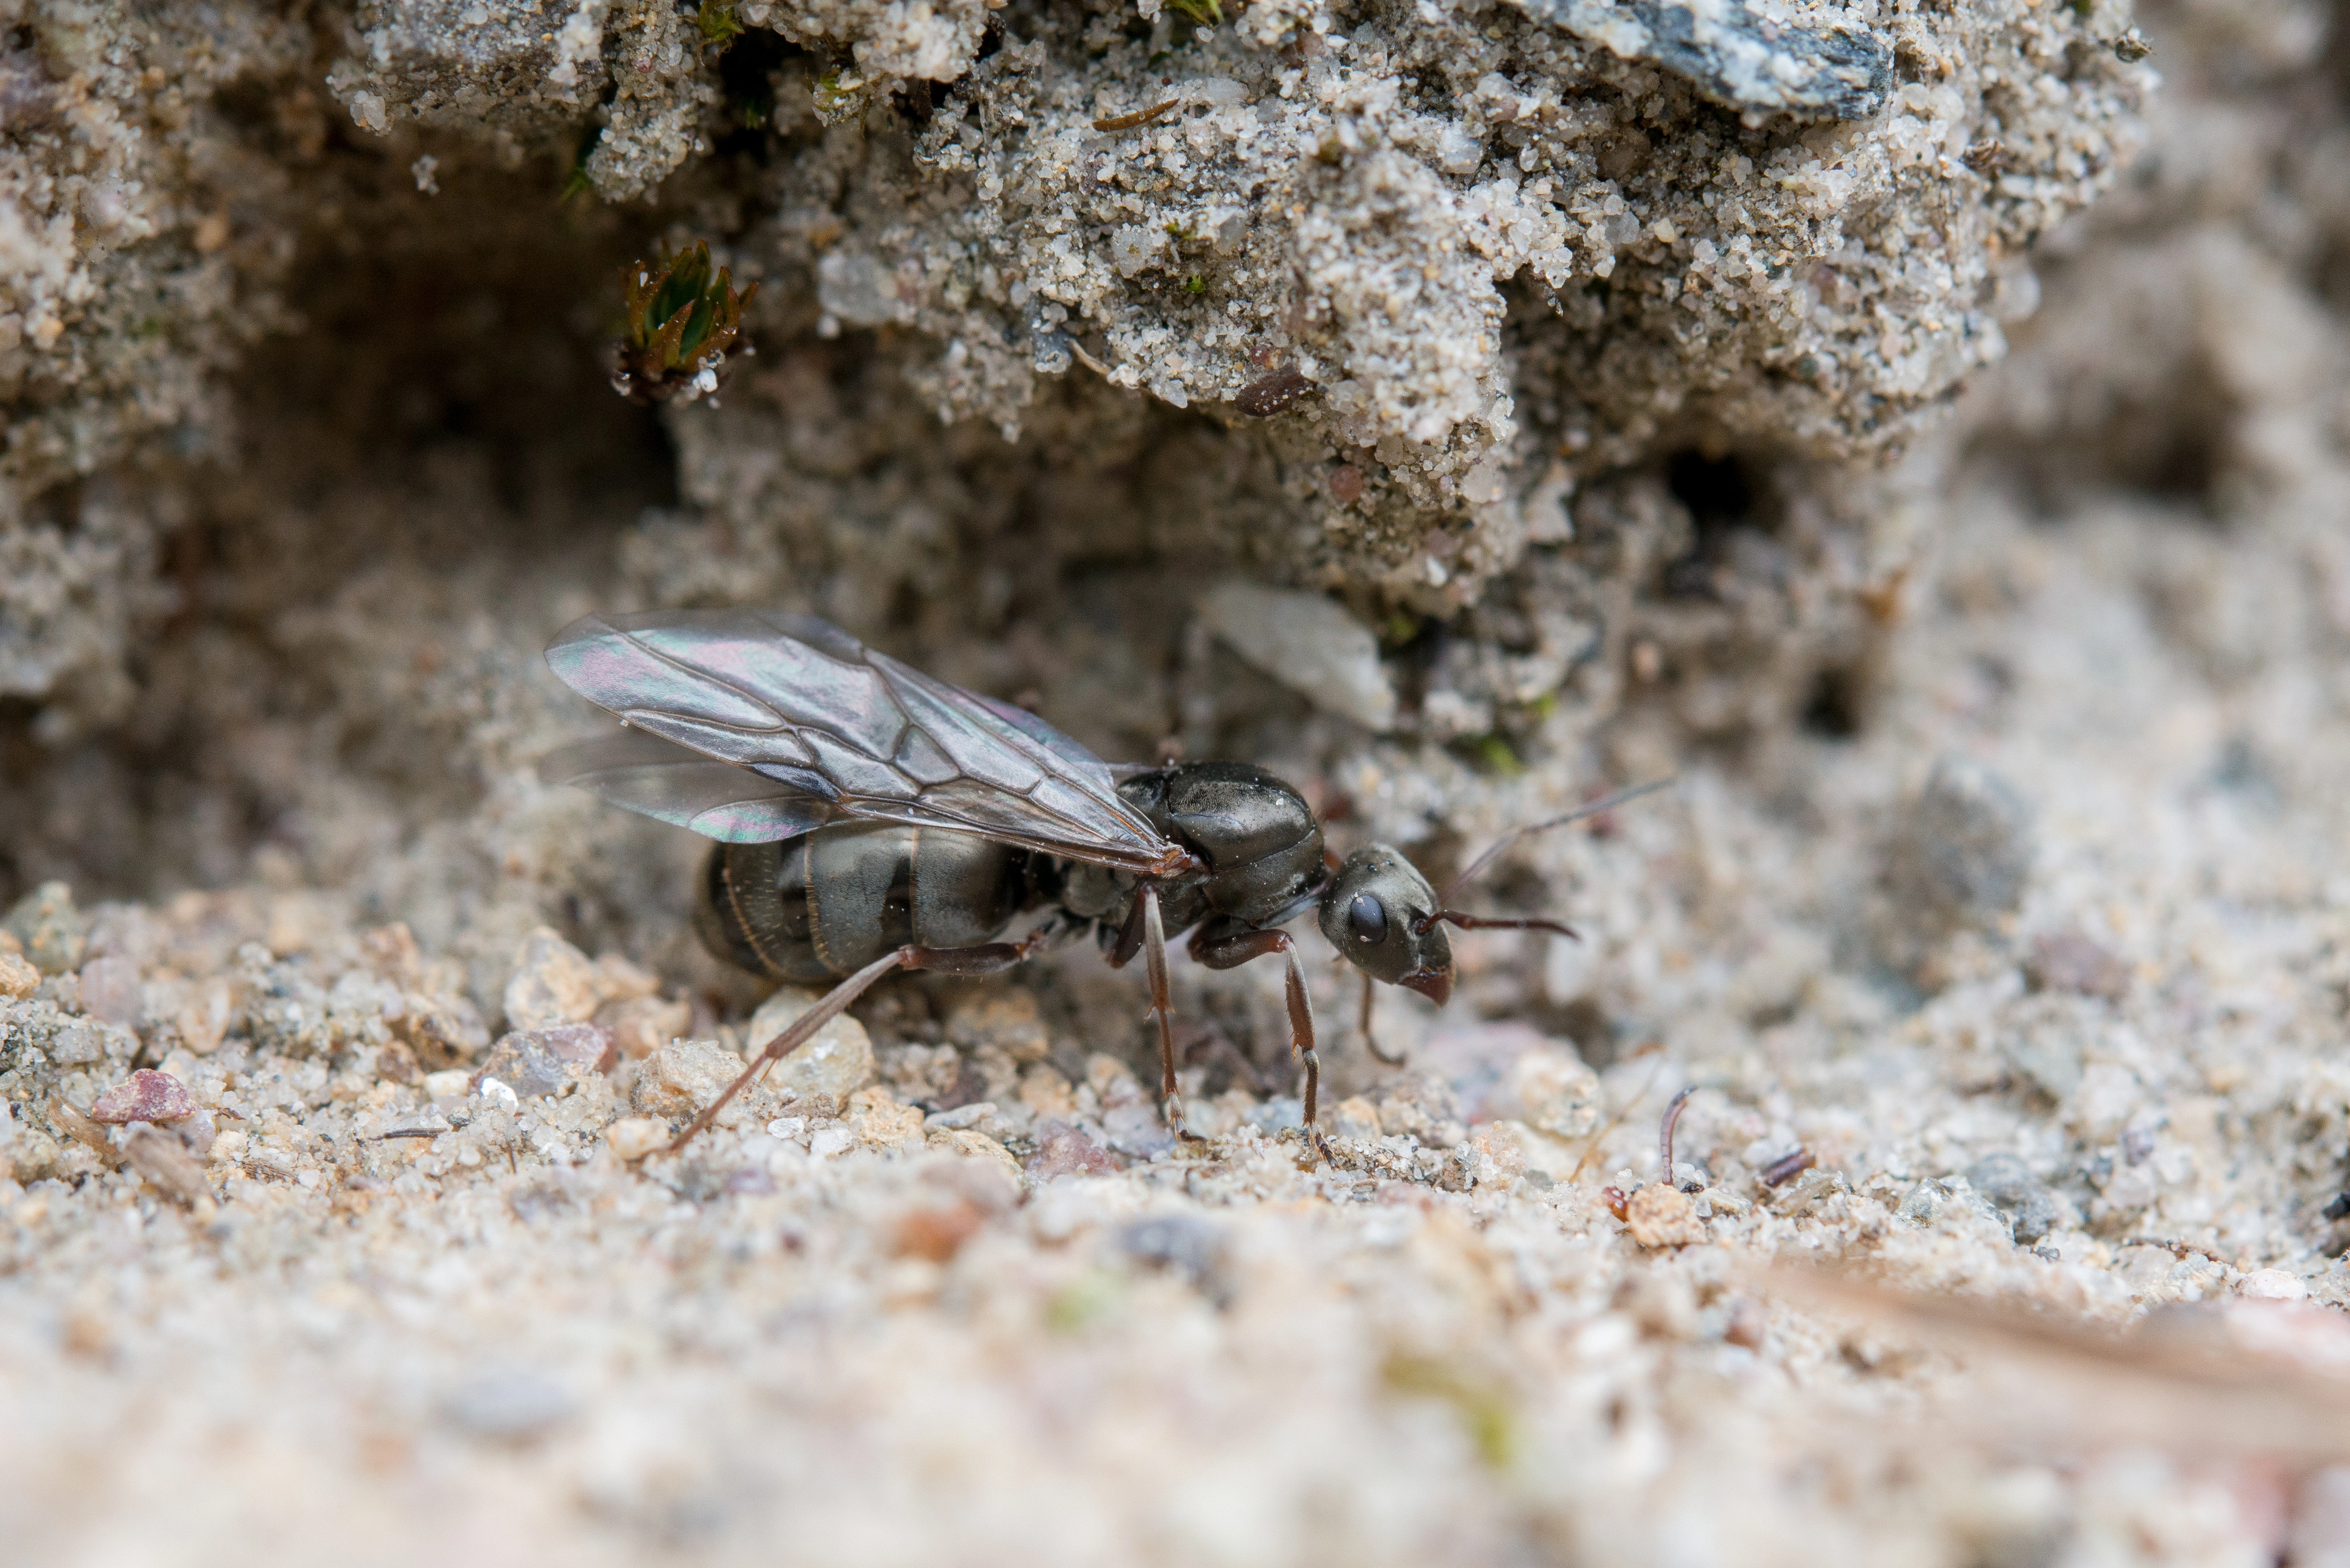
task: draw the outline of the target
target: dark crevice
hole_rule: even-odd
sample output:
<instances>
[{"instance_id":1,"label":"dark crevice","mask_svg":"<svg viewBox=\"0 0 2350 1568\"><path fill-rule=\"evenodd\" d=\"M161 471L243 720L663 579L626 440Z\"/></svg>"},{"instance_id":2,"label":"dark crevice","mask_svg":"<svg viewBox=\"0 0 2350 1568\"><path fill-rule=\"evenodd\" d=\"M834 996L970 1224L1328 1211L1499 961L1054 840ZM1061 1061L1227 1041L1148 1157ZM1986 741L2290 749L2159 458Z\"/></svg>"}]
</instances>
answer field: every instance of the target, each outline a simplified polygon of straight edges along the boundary
<instances>
[{"instance_id":1,"label":"dark crevice","mask_svg":"<svg viewBox=\"0 0 2350 1568\"><path fill-rule=\"evenodd\" d=\"M1689 549L1665 566L1660 589L1666 597L1712 599L1721 597L1718 580L1733 535L1750 530L1768 537L1777 534L1784 507L1766 470L1753 458L1742 452L1716 452L1694 446L1673 451L1663 461L1663 477L1669 492L1688 512L1694 528Z\"/></svg>"},{"instance_id":2,"label":"dark crevice","mask_svg":"<svg viewBox=\"0 0 2350 1568\"><path fill-rule=\"evenodd\" d=\"M1865 672L1856 663L1827 666L1815 672L1802 711L1801 720L1804 732L1825 739L1842 741L1856 738L1864 728L1866 685Z\"/></svg>"}]
</instances>

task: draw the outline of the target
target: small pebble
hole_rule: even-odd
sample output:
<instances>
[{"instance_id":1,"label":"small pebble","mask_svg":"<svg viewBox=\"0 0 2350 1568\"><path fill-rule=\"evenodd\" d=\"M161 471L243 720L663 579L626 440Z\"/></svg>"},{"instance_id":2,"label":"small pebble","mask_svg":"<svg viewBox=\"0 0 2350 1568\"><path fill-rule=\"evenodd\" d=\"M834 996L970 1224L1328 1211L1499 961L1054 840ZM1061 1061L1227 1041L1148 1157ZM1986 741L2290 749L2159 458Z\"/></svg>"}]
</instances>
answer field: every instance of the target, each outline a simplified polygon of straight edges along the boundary
<instances>
[{"instance_id":1,"label":"small pebble","mask_svg":"<svg viewBox=\"0 0 2350 1568\"><path fill-rule=\"evenodd\" d=\"M1230 1249L1223 1229L1211 1221L1189 1214L1167 1214L1133 1221L1118 1230L1115 1241L1120 1251L1135 1261L1180 1274L1195 1288L1215 1299L1230 1293L1224 1276Z\"/></svg>"},{"instance_id":2,"label":"small pebble","mask_svg":"<svg viewBox=\"0 0 2350 1568\"><path fill-rule=\"evenodd\" d=\"M504 991L504 1007L510 1028L527 1030L589 1021L601 1001L597 968L582 952L548 928L541 927L529 933L516 955L514 971Z\"/></svg>"},{"instance_id":3,"label":"small pebble","mask_svg":"<svg viewBox=\"0 0 2350 1568\"><path fill-rule=\"evenodd\" d=\"M691 1005L683 1000L666 1001L656 996L641 996L607 1003L598 1009L593 1021L609 1033L619 1054L631 1060L641 1060L670 1041L687 1035L691 1024Z\"/></svg>"},{"instance_id":4,"label":"small pebble","mask_svg":"<svg viewBox=\"0 0 2350 1568\"><path fill-rule=\"evenodd\" d=\"M415 1052L421 1065L444 1069L474 1057L489 1044L490 1036L477 1011L465 999L413 992L402 997L403 1012L393 1023L394 1033Z\"/></svg>"},{"instance_id":5,"label":"small pebble","mask_svg":"<svg viewBox=\"0 0 2350 1568\"><path fill-rule=\"evenodd\" d=\"M2280 1302L2298 1302L2309 1300L2310 1293L2306 1283L2297 1276L2280 1269L2264 1269L2245 1275L2237 1286L2238 1295L2248 1299Z\"/></svg>"},{"instance_id":6,"label":"small pebble","mask_svg":"<svg viewBox=\"0 0 2350 1568\"><path fill-rule=\"evenodd\" d=\"M922 1141L924 1116L920 1107L899 1103L888 1089L876 1085L861 1090L851 1096L848 1111L848 1126L858 1142L878 1148L897 1148Z\"/></svg>"},{"instance_id":7,"label":"small pebble","mask_svg":"<svg viewBox=\"0 0 2350 1568\"><path fill-rule=\"evenodd\" d=\"M927 1132L924 1138L927 1147L996 1168L1017 1188L1023 1174L1020 1164L1001 1143L983 1133L968 1128L957 1127Z\"/></svg>"},{"instance_id":8,"label":"small pebble","mask_svg":"<svg viewBox=\"0 0 2350 1568\"><path fill-rule=\"evenodd\" d=\"M0 951L0 996L12 1000L21 1000L31 997L41 982L41 974L30 961L17 953Z\"/></svg>"},{"instance_id":9,"label":"small pebble","mask_svg":"<svg viewBox=\"0 0 2350 1568\"><path fill-rule=\"evenodd\" d=\"M571 1417L577 1403L563 1386L544 1374L518 1368L496 1368L472 1380L444 1401L442 1411L451 1424L476 1438L504 1443L522 1443L537 1437Z\"/></svg>"},{"instance_id":10,"label":"small pebble","mask_svg":"<svg viewBox=\"0 0 2350 1568\"><path fill-rule=\"evenodd\" d=\"M1760 1351L1763 1345L1767 1325L1767 1314L1760 1303L1750 1297L1740 1297L1731 1305L1723 1334L1725 1342L1753 1351Z\"/></svg>"},{"instance_id":11,"label":"small pebble","mask_svg":"<svg viewBox=\"0 0 2350 1568\"><path fill-rule=\"evenodd\" d=\"M1234 405L1240 412L1256 418L1265 418L1280 411L1315 389L1314 383L1293 367L1270 373L1248 384L1234 397Z\"/></svg>"},{"instance_id":12,"label":"small pebble","mask_svg":"<svg viewBox=\"0 0 2350 1568\"><path fill-rule=\"evenodd\" d=\"M427 1097L436 1100L464 1097L471 1090L472 1075L461 1069L449 1069L426 1075L422 1082Z\"/></svg>"},{"instance_id":13,"label":"small pebble","mask_svg":"<svg viewBox=\"0 0 2350 1568\"><path fill-rule=\"evenodd\" d=\"M969 1199L959 1196L913 1208L900 1216L893 1229L891 1250L894 1255L920 1257L940 1264L951 1261L964 1243L983 1226L987 1217L985 1211Z\"/></svg>"},{"instance_id":14,"label":"small pebble","mask_svg":"<svg viewBox=\"0 0 2350 1568\"><path fill-rule=\"evenodd\" d=\"M1201 598L1196 608L1205 626L1252 665L1324 709L1377 732L1390 729L1397 720L1397 698L1372 632L1343 607L1322 594L1275 589L1236 579L1221 584Z\"/></svg>"},{"instance_id":15,"label":"small pebble","mask_svg":"<svg viewBox=\"0 0 2350 1568\"><path fill-rule=\"evenodd\" d=\"M207 1054L217 1049L227 1033L233 1012L234 996L227 980L213 976L193 984L172 1013L172 1021L185 1049L198 1055Z\"/></svg>"},{"instance_id":16,"label":"small pebble","mask_svg":"<svg viewBox=\"0 0 2350 1568\"><path fill-rule=\"evenodd\" d=\"M494 1078L506 1085L517 1096L526 1098L559 1094L571 1082L575 1071L590 1074L607 1070L617 1052L610 1033L591 1023L509 1033L494 1044L482 1069L484 1080Z\"/></svg>"},{"instance_id":17,"label":"small pebble","mask_svg":"<svg viewBox=\"0 0 2350 1568\"><path fill-rule=\"evenodd\" d=\"M743 1073L744 1062L713 1039L689 1039L671 1042L650 1056L639 1065L631 1091L631 1107L646 1115L674 1118L694 1116L719 1096Z\"/></svg>"},{"instance_id":18,"label":"small pebble","mask_svg":"<svg viewBox=\"0 0 2350 1568\"><path fill-rule=\"evenodd\" d=\"M1040 1123L1035 1130L1035 1148L1024 1166L1032 1179L1042 1182L1065 1174L1109 1175L1121 1168L1113 1156L1081 1129L1070 1124L1057 1121Z\"/></svg>"},{"instance_id":19,"label":"small pebble","mask_svg":"<svg viewBox=\"0 0 2350 1568\"><path fill-rule=\"evenodd\" d=\"M2030 808L2005 781L1987 767L1963 759L1945 759L1936 767L1924 790L1903 812L1889 853L1886 877L1902 919L1925 935L1984 925L2019 908L2033 859L2033 838Z\"/></svg>"},{"instance_id":20,"label":"small pebble","mask_svg":"<svg viewBox=\"0 0 2350 1568\"><path fill-rule=\"evenodd\" d=\"M2059 1217L2055 1199L2017 1156L2006 1153L1994 1153L1976 1161L1965 1173L1971 1188L2010 1220L2016 1243L2028 1247L2040 1243L2055 1227Z\"/></svg>"},{"instance_id":21,"label":"small pebble","mask_svg":"<svg viewBox=\"0 0 2350 1568\"><path fill-rule=\"evenodd\" d=\"M869 1035L858 1020L843 1015L830 1021L776 1064L764 1080L769 1087L787 1098L808 1103L822 1096L835 1107L845 1106L853 1094L874 1077L874 1055ZM821 998L816 992L787 987L776 992L754 1013L746 1031L745 1058L754 1058Z\"/></svg>"},{"instance_id":22,"label":"small pebble","mask_svg":"<svg viewBox=\"0 0 2350 1568\"><path fill-rule=\"evenodd\" d=\"M42 884L13 907L0 926L20 942L23 954L44 975L64 974L78 967L84 949L87 922L75 907L69 887L60 880Z\"/></svg>"},{"instance_id":23,"label":"small pebble","mask_svg":"<svg viewBox=\"0 0 2350 1568\"><path fill-rule=\"evenodd\" d=\"M606 1131L606 1140L613 1154L624 1162L635 1162L665 1147L672 1138L666 1122L649 1116L631 1116L616 1121Z\"/></svg>"},{"instance_id":24,"label":"small pebble","mask_svg":"<svg viewBox=\"0 0 2350 1568\"><path fill-rule=\"evenodd\" d=\"M1694 1244L1706 1240L1706 1230L1697 1216L1690 1196L1665 1183L1650 1183L1631 1194L1627 1203L1625 1220L1627 1231L1638 1243L1649 1250Z\"/></svg>"},{"instance_id":25,"label":"small pebble","mask_svg":"<svg viewBox=\"0 0 2350 1568\"><path fill-rule=\"evenodd\" d=\"M2126 963L2079 929L2068 928L2034 935L2024 968L2026 977L2034 989L2119 1000L2127 992L2131 976Z\"/></svg>"},{"instance_id":26,"label":"small pebble","mask_svg":"<svg viewBox=\"0 0 2350 1568\"><path fill-rule=\"evenodd\" d=\"M209 1194L202 1163L181 1139L150 1126L133 1127L121 1146L124 1162L163 1193L184 1204L192 1204Z\"/></svg>"},{"instance_id":27,"label":"small pebble","mask_svg":"<svg viewBox=\"0 0 2350 1568\"><path fill-rule=\"evenodd\" d=\"M133 1029L142 1021L142 988L139 967L133 960L117 955L90 959L78 970L82 1012L105 1023Z\"/></svg>"},{"instance_id":28,"label":"small pebble","mask_svg":"<svg viewBox=\"0 0 2350 1568\"><path fill-rule=\"evenodd\" d=\"M93 1105L88 1114L94 1122L114 1125L176 1121L193 1116L199 1107L183 1085L166 1072L144 1069L134 1072L130 1079L105 1091Z\"/></svg>"},{"instance_id":29,"label":"small pebble","mask_svg":"<svg viewBox=\"0 0 2350 1568\"><path fill-rule=\"evenodd\" d=\"M970 992L949 1009L943 1025L947 1040L972 1050L1000 1048L1015 1063L1023 1065L1044 1061L1050 1049L1050 1033L1042 1021L1035 998L1025 991L989 989Z\"/></svg>"}]
</instances>

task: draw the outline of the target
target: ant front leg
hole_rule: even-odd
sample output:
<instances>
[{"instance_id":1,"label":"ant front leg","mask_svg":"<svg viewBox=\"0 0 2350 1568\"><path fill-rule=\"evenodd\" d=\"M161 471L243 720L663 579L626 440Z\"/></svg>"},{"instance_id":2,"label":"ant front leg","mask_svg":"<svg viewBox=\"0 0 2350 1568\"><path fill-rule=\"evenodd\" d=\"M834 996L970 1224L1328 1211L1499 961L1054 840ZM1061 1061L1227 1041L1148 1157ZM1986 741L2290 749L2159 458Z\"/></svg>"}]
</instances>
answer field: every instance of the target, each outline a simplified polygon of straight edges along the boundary
<instances>
[{"instance_id":1,"label":"ant front leg","mask_svg":"<svg viewBox=\"0 0 2350 1568\"><path fill-rule=\"evenodd\" d=\"M771 1041L761 1053L667 1147L673 1155L712 1123L721 1111L745 1087L816 1033L884 976L899 969L929 971L957 975L983 975L1001 972L1029 958L1045 941L1049 928L1041 928L1014 943L996 942L960 948L941 948L910 945L899 948L850 974Z\"/></svg>"},{"instance_id":2,"label":"ant front leg","mask_svg":"<svg viewBox=\"0 0 2350 1568\"><path fill-rule=\"evenodd\" d=\"M1105 956L1112 968L1122 968L1139 951L1144 957L1152 998L1150 1012L1158 1024L1162 1063L1161 1106L1163 1118L1178 1139L1203 1142L1208 1140L1188 1129L1177 1078L1177 1054L1172 1033L1170 989L1167 972L1165 930L1157 888L1147 882L1139 887L1119 934Z\"/></svg>"},{"instance_id":3,"label":"ant front leg","mask_svg":"<svg viewBox=\"0 0 2350 1568\"><path fill-rule=\"evenodd\" d=\"M1277 951L1286 962L1286 1000L1292 1033L1293 1050L1305 1067L1305 1082L1303 1101L1303 1118L1306 1134L1326 1158L1329 1152L1317 1121L1319 1071L1312 1010L1295 941L1285 931L1234 926L1222 919L1201 927L1188 945L1192 958L1213 970L1228 970Z\"/></svg>"},{"instance_id":4,"label":"ant front leg","mask_svg":"<svg viewBox=\"0 0 2350 1568\"><path fill-rule=\"evenodd\" d=\"M1362 974L1362 994L1359 1020L1359 1027L1367 1050L1376 1060L1391 1066L1403 1066L1409 1059L1408 1052L1401 1052L1390 1056L1379 1044L1373 1029L1375 996L1374 981L1367 971Z\"/></svg>"}]
</instances>

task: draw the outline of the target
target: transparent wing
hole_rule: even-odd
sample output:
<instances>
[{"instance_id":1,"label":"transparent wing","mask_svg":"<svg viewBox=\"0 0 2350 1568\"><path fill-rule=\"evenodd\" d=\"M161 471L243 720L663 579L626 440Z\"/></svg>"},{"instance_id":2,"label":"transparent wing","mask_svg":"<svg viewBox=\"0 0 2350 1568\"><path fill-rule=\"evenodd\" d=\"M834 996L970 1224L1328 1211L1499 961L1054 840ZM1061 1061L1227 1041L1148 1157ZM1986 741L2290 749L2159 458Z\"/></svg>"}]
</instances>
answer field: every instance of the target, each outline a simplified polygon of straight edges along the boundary
<instances>
[{"instance_id":1,"label":"transparent wing","mask_svg":"<svg viewBox=\"0 0 2350 1568\"><path fill-rule=\"evenodd\" d=\"M537 773L544 783L581 787L611 804L684 827L721 842L758 843L789 839L847 816L834 802L727 763L713 760L653 735L633 730L559 747L541 760Z\"/></svg>"},{"instance_id":2,"label":"transparent wing","mask_svg":"<svg viewBox=\"0 0 2350 1568\"><path fill-rule=\"evenodd\" d=\"M795 833L840 818L899 822L975 833L1049 853L1160 876L1189 868L1191 858L1118 794L1108 767L1076 742L1031 715L935 680L873 650L815 618L740 609L586 617L566 628L546 651L550 667L568 686L642 732L764 780L789 794L728 793L720 774L690 774L670 762L639 777L620 768L588 785L620 804L671 821L717 809L714 825L765 836L786 821L806 821Z\"/></svg>"}]
</instances>

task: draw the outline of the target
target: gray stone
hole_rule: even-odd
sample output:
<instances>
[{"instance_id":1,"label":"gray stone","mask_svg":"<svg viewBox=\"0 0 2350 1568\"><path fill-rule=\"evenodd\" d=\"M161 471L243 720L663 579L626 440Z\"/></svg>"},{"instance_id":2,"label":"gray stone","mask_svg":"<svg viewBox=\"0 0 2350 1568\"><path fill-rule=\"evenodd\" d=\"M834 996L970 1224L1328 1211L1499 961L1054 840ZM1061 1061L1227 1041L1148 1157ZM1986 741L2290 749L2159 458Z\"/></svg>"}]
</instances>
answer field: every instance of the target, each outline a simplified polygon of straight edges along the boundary
<instances>
[{"instance_id":1,"label":"gray stone","mask_svg":"<svg viewBox=\"0 0 2350 1568\"><path fill-rule=\"evenodd\" d=\"M60 880L44 883L12 907L0 927L20 941L25 955L45 976L69 972L80 961L88 922L76 909L69 886Z\"/></svg>"},{"instance_id":2,"label":"gray stone","mask_svg":"<svg viewBox=\"0 0 2350 1568\"><path fill-rule=\"evenodd\" d=\"M494 1044L480 1073L483 1078L498 1080L523 1098L559 1094L574 1076L599 1072L613 1050L610 1033L597 1025L583 1023L508 1033Z\"/></svg>"},{"instance_id":3,"label":"gray stone","mask_svg":"<svg viewBox=\"0 0 2350 1568\"><path fill-rule=\"evenodd\" d=\"M2012 787L1991 769L1965 759L1947 758L1939 763L1923 791L1902 813L1887 858L1887 885L1896 902L1898 919L1919 935L1937 935L1987 924L2020 907L2034 856L2031 810Z\"/></svg>"},{"instance_id":4,"label":"gray stone","mask_svg":"<svg viewBox=\"0 0 2350 1568\"><path fill-rule=\"evenodd\" d=\"M1222 1305L1230 1294L1230 1286L1224 1276L1229 1259L1229 1242L1222 1228L1208 1220L1189 1214L1169 1214L1136 1220L1119 1229L1116 1238L1118 1250L1131 1260L1182 1275L1195 1288Z\"/></svg>"},{"instance_id":5,"label":"gray stone","mask_svg":"<svg viewBox=\"0 0 2350 1568\"><path fill-rule=\"evenodd\" d=\"M1967 1168L1966 1179L1976 1193L2009 1220L2015 1240L2020 1245L2032 1246L2041 1241L2056 1227L2059 1216L2054 1199L2018 1157L2008 1153L1995 1153L1984 1157Z\"/></svg>"},{"instance_id":6,"label":"gray stone","mask_svg":"<svg viewBox=\"0 0 2350 1568\"><path fill-rule=\"evenodd\" d=\"M494 1442L521 1443L535 1438L569 1417L577 1407L577 1400L562 1384L544 1374L522 1368L494 1368L472 1378L452 1393L442 1403L442 1414L451 1425L470 1435Z\"/></svg>"},{"instance_id":7,"label":"gray stone","mask_svg":"<svg viewBox=\"0 0 2350 1568\"><path fill-rule=\"evenodd\" d=\"M1697 0L1680 5L1661 0L1513 0L1529 14L1628 60L1648 61L1688 78L1707 96L1733 108L1846 119L1867 119L1884 107L1892 81L1890 47L1858 22L1841 27L1807 26L1768 19L1735 0Z\"/></svg>"},{"instance_id":8,"label":"gray stone","mask_svg":"<svg viewBox=\"0 0 2350 1568\"><path fill-rule=\"evenodd\" d=\"M1280 590L1233 579L1217 586L1200 599L1196 608L1207 627L1251 664L1326 710L1378 732L1394 726L1398 701L1371 631L1339 605L1321 594Z\"/></svg>"}]
</instances>

